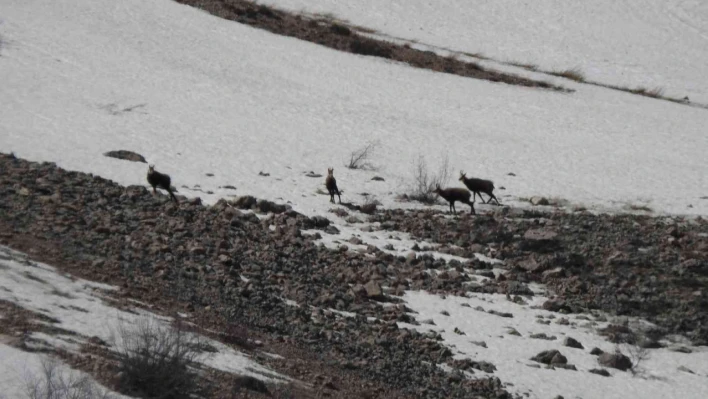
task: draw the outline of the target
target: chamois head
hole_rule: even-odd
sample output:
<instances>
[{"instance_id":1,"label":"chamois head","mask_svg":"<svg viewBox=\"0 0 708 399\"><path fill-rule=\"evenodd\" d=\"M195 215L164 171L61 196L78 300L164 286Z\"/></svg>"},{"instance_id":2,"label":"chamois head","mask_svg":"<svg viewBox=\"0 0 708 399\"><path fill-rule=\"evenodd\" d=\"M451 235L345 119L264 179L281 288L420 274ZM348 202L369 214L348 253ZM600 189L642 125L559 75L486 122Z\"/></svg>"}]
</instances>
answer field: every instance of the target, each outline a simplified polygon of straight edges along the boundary
<instances>
[{"instance_id":1,"label":"chamois head","mask_svg":"<svg viewBox=\"0 0 708 399\"><path fill-rule=\"evenodd\" d=\"M149 164L148 174L152 174L156 171L154 169L155 165L153 164Z\"/></svg>"},{"instance_id":2,"label":"chamois head","mask_svg":"<svg viewBox=\"0 0 708 399\"><path fill-rule=\"evenodd\" d=\"M464 173L461 169L460 174L459 182L460 181L464 181L464 180L466 177L466 173Z\"/></svg>"},{"instance_id":3,"label":"chamois head","mask_svg":"<svg viewBox=\"0 0 708 399\"><path fill-rule=\"evenodd\" d=\"M328 168L328 176L333 176L333 168Z\"/></svg>"}]
</instances>

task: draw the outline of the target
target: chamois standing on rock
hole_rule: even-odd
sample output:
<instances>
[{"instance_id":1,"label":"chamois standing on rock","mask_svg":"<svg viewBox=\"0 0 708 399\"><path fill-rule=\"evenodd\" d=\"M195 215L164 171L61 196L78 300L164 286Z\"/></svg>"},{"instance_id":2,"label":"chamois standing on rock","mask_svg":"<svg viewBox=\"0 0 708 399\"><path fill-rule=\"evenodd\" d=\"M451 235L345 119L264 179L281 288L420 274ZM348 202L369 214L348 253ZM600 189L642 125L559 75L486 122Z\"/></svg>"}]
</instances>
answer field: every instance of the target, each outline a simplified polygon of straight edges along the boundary
<instances>
[{"instance_id":1,"label":"chamois standing on rock","mask_svg":"<svg viewBox=\"0 0 708 399\"><path fill-rule=\"evenodd\" d=\"M333 175L333 168L328 168L328 174L326 178L325 184L328 191L331 197L330 200L331 203L334 203L334 196L335 194L339 197L339 202L341 205L341 194L337 186L336 180Z\"/></svg>"},{"instance_id":2,"label":"chamois standing on rock","mask_svg":"<svg viewBox=\"0 0 708 399\"><path fill-rule=\"evenodd\" d=\"M147 176L147 180L153 189L153 193L156 194L156 187L166 190L170 194L171 198L174 202L178 202L178 201L172 190L171 185L171 179L169 175L158 172L154 170L154 165L149 165Z\"/></svg>"},{"instance_id":3,"label":"chamois standing on rock","mask_svg":"<svg viewBox=\"0 0 708 399\"><path fill-rule=\"evenodd\" d=\"M463 182L473 193L473 201L478 194L483 203L490 203L493 198L498 206L500 205L498 200L493 193L494 187L493 181L475 178L467 178L465 173L462 171L460 171L460 176L459 180ZM481 193L485 193L490 197L487 202L485 202L481 194Z\"/></svg>"},{"instance_id":4,"label":"chamois standing on rock","mask_svg":"<svg viewBox=\"0 0 708 399\"><path fill-rule=\"evenodd\" d=\"M471 214L476 214L474 207L474 203L470 202L470 198L471 194L467 189L461 188L451 188L441 189L438 184L434 192L449 202L450 212L456 214L455 203L457 201L470 205L471 209Z\"/></svg>"}]
</instances>

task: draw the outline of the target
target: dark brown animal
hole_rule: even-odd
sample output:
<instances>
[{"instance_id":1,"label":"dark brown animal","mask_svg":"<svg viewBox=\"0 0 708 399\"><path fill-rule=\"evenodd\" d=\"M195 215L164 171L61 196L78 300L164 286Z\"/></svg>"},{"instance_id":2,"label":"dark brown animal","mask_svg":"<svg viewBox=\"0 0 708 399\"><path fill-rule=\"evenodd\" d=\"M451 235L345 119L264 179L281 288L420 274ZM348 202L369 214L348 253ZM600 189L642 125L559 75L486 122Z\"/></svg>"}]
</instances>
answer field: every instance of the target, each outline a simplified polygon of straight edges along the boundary
<instances>
[{"instance_id":1,"label":"dark brown animal","mask_svg":"<svg viewBox=\"0 0 708 399\"><path fill-rule=\"evenodd\" d=\"M488 180L481 179L475 178L466 178L466 174L460 170L460 176L459 180L463 182L473 193L473 200L475 200L478 194L483 203L490 203L493 198L497 205L500 205L499 201L493 193L494 185L492 181ZM485 202L481 194L481 193L485 193L490 197L487 202Z\"/></svg>"},{"instance_id":2,"label":"dark brown animal","mask_svg":"<svg viewBox=\"0 0 708 399\"><path fill-rule=\"evenodd\" d=\"M169 175L158 172L154 170L154 165L149 165L147 176L147 182L151 185L153 189L153 193L156 193L156 186L166 191L170 194L171 198L174 202L178 202L178 201L172 190L171 185L171 179Z\"/></svg>"},{"instance_id":3,"label":"dark brown animal","mask_svg":"<svg viewBox=\"0 0 708 399\"><path fill-rule=\"evenodd\" d=\"M470 198L471 194L467 189L461 188L451 188L441 189L440 186L436 186L434 192L449 202L450 212L456 214L455 203L458 201L470 205L472 214L476 214L474 207L474 203L470 202Z\"/></svg>"},{"instance_id":4,"label":"dark brown animal","mask_svg":"<svg viewBox=\"0 0 708 399\"><path fill-rule=\"evenodd\" d=\"M339 203L341 204L341 194L337 186L336 180L333 176L333 168L328 168L328 174L326 178L325 184L328 191L331 197L330 202L334 203L334 195L337 195L339 199Z\"/></svg>"}]
</instances>

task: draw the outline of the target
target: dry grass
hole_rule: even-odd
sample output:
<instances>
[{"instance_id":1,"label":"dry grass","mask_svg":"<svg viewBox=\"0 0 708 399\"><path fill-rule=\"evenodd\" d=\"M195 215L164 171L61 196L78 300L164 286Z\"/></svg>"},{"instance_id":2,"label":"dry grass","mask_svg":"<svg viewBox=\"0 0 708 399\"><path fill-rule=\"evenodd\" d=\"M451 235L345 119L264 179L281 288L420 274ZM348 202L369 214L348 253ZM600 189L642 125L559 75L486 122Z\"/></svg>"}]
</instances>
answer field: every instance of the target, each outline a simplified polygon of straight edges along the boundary
<instances>
[{"instance_id":1,"label":"dry grass","mask_svg":"<svg viewBox=\"0 0 708 399\"><path fill-rule=\"evenodd\" d=\"M586 82L586 78L585 75L579 67L575 67L575 68L559 71L548 72L552 75L565 78L578 82Z\"/></svg>"},{"instance_id":2,"label":"dry grass","mask_svg":"<svg viewBox=\"0 0 708 399\"><path fill-rule=\"evenodd\" d=\"M657 87L652 89L648 89L643 87L638 87L638 88L627 90L633 94L637 94L649 97L658 98L664 98L664 89L662 88Z\"/></svg>"}]
</instances>

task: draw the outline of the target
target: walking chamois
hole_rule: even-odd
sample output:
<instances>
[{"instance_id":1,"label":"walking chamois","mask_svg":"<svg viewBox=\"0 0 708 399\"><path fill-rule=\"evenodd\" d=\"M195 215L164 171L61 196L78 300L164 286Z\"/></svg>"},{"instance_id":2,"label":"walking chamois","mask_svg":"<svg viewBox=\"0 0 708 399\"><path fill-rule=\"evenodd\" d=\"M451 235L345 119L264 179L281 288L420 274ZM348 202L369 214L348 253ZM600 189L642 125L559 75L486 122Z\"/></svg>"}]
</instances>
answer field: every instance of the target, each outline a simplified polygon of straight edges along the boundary
<instances>
[{"instance_id":1,"label":"walking chamois","mask_svg":"<svg viewBox=\"0 0 708 399\"><path fill-rule=\"evenodd\" d=\"M171 179L169 175L158 172L154 170L154 165L149 165L147 176L147 182L151 185L153 189L153 193L157 194L156 193L156 186L166 191L170 194L171 198L174 202L178 202L178 201L172 190L171 185Z\"/></svg>"},{"instance_id":2,"label":"walking chamois","mask_svg":"<svg viewBox=\"0 0 708 399\"><path fill-rule=\"evenodd\" d=\"M463 182L473 193L473 201L478 194L483 203L490 203L493 198L498 206L500 205L499 201L493 193L494 185L492 181L488 180L481 179L475 178L467 178L465 173L462 171L460 171L460 176L459 180ZM485 193L490 197L487 202L485 202L481 194L481 193Z\"/></svg>"},{"instance_id":3,"label":"walking chamois","mask_svg":"<svg viewBox=\"0 0 708 399\"><path fill-rule=\"evenodd\" d=\"M455 203L457 201L470 205L471 209L471 214L476 214L474 207L474 203L470 202L470 198L471 194L467 189L461 188L451 188L441 189L438 184L434 192L449 202L450 212L456 214Z\"/></svg>"},{"instance_id":4,"label":"walking chamois","mask_svg":"<svg viewBox=\"0 0 708 399\"><path fill-rule=\"evenodd\" d=\"M341 194L337 186L336 180L333 176L333 168L328 168L328 174L326 178L325 184L328 191L331 197L330 200L331 203L334 203L334 195L336 194L339 198L339 202L341 205Z\"/></svg>"}]
</instances>

